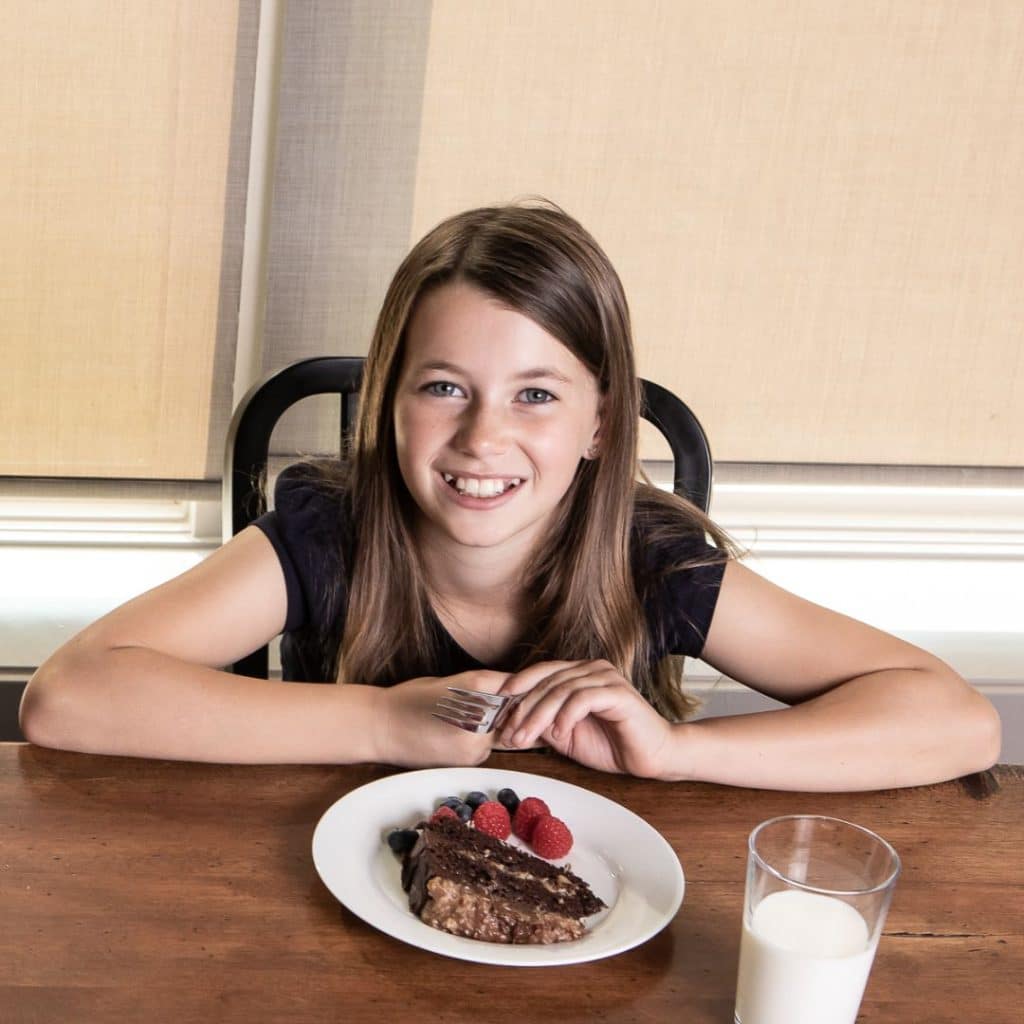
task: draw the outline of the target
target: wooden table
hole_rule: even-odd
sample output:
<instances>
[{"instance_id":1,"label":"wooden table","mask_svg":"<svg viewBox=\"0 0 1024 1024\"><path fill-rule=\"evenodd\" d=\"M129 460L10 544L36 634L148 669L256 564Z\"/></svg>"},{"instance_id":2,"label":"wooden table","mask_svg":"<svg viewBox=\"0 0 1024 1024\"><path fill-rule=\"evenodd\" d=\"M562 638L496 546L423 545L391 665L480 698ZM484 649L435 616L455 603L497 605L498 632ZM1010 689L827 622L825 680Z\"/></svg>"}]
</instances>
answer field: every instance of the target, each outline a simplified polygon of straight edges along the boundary
<instances>
[{"instance_id":1,"label":"wooden table","mask_svg":"<svg viewBox=\"0 0 1024 1024\"><path fill-rule=\"evenodd\" d=\"M54 1022L403 1022L667 1021L731 1023L748 832L758 821L787 812L823 813L848 818L880 832L896 846L905 864L859 1019L871 1022L1020 1022L1024 987L1024 773L1017 767L934 787L860 795L785 794L693 784L658 784L595 773L545 754L494 755L489 765L544 774L590 788L633 809L656 827L676 849L687 875L686 900L671 925L638 949L596 963L548 969L500 968L450 960L401 944L354 917L333 899L314 870L309 847L318 817L340 796L391 771L377 767L226 767L77 755L5 743L0 746L0 1019L7 1024Z\"/></svg>"}]
</instances>

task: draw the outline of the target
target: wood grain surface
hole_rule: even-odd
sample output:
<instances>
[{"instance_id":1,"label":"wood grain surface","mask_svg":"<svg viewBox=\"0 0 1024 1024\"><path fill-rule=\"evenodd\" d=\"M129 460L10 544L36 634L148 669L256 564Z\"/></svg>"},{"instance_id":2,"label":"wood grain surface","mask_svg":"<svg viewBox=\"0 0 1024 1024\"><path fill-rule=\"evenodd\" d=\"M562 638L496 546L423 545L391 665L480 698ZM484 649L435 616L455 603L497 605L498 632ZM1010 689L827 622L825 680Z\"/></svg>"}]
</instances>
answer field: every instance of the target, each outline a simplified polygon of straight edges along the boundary
<instances>
[{"instance_id":1,"label":"wood grain surface","mask_svg":"<svg viewBox=\"0 0 1024 1024\"><path fill-rule=\"evenodd\" d=\"M1019 1024L1024 992L1022 897L1024 890L1024 772L1011 767L939 786L865 794L814 795L738 790L699 784L661 784L596 773L546 754L494 755L487 766L528 771L587 787L634 810L668 838L686 871L685 903L669 926L638 949L595 963L547 969L498 968L446 959L393 940L346 911L321 883L310 858L312 832L321 815L344 793L394 771L379 767L269 767L198 765L69 754L18 744L0 744L0 1019L7 1024L55 1022L383 1022L413 1019L449 1022L732 1022L747 834L759 821L783 813L823 813L850 819L882 833L900 851L904 867L858 1021Z\"/></svg>"}]
</instances>

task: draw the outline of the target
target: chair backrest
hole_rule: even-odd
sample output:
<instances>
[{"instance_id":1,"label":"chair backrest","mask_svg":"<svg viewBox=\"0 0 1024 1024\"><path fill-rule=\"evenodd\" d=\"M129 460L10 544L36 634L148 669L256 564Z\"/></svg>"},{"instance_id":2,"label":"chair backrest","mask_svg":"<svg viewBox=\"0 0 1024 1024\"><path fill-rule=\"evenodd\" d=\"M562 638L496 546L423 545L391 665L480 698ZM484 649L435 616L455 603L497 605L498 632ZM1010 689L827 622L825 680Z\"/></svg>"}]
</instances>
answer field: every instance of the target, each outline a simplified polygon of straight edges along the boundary
<instances>
[{"instance_id":1,"label":"chair backrest","mask_svg":"<svg viewBox=\"0 0 1024 1024\"><path fill-rule=\"evenodd\" d=\"M223 480L223 533L225 540L236 534L266 511L268 501L264 486L272 431L283 413L295 403L307 397L322 394L338 394L341 402L339 452L354 422L365 360L357 357L315 357L297 361L273 373L250 390L236 408L228 432ZM709 444L701 424L687 405L667 389L642 379L642 416L654 425L667 440L673 455L673 490L707 513L711 500L712 462ZM267 677L267 648L262 648L234 665L235 673L263 678Z\"/></svg>"}]
</instances>

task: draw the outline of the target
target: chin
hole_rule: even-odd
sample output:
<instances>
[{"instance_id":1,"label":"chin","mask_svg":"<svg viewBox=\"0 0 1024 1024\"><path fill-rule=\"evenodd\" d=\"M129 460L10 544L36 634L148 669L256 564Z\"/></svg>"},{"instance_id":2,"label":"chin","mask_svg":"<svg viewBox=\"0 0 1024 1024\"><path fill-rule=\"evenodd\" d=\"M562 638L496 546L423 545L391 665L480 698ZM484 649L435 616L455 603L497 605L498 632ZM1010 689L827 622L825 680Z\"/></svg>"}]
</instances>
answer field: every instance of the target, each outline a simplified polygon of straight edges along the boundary
<instances>
[{"instance_id":1,"label":"chin","mask_svg":"<svg viewBox=\"0 0 1024 1024\"><path fill-rule=\"evenodd\" d=\"M531 527L535 524L523 523L487 523L483 522L455 523L450 521L442 525L442 530L450 541L463 547L480 549L498 547L511 542L522 541L532 532Z\"/></svg>"},{"instance_id":2,"label":"chin","mask_svg":"<svg viewBox=\"0 0 1024 1024\"><path fill-rule=\"evenodd\" d=\"M516 535L517 531L502 530L504 531L474 529L470 530L457 530L449 529L445 531L451 541L463 547L472 548L489 548L499 546L511 540Z\"/></svg>"}]
</instances>

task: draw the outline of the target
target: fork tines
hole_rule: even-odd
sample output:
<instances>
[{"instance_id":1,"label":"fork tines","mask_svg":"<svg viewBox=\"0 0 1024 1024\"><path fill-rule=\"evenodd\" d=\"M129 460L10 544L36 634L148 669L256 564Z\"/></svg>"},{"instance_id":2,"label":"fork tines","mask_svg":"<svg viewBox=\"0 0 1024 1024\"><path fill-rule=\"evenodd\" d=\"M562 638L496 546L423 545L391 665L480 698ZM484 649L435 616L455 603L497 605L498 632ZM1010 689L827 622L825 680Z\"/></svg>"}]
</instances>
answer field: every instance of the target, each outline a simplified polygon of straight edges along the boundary
<instances>
[{"instance_id":1,"label":"fork tines","mask_svg":"<svg viewBox=\"0 0 1024 1024\"><path fill-rule=\"evenodd\" d=\"M481 692L448 687L452 697L443 697L436 704L437 711L433 712L433 716L459 728L479 734L491 731L495 726L501 713L509 707L513 698Z\"/></svg>"}]
</instances>

